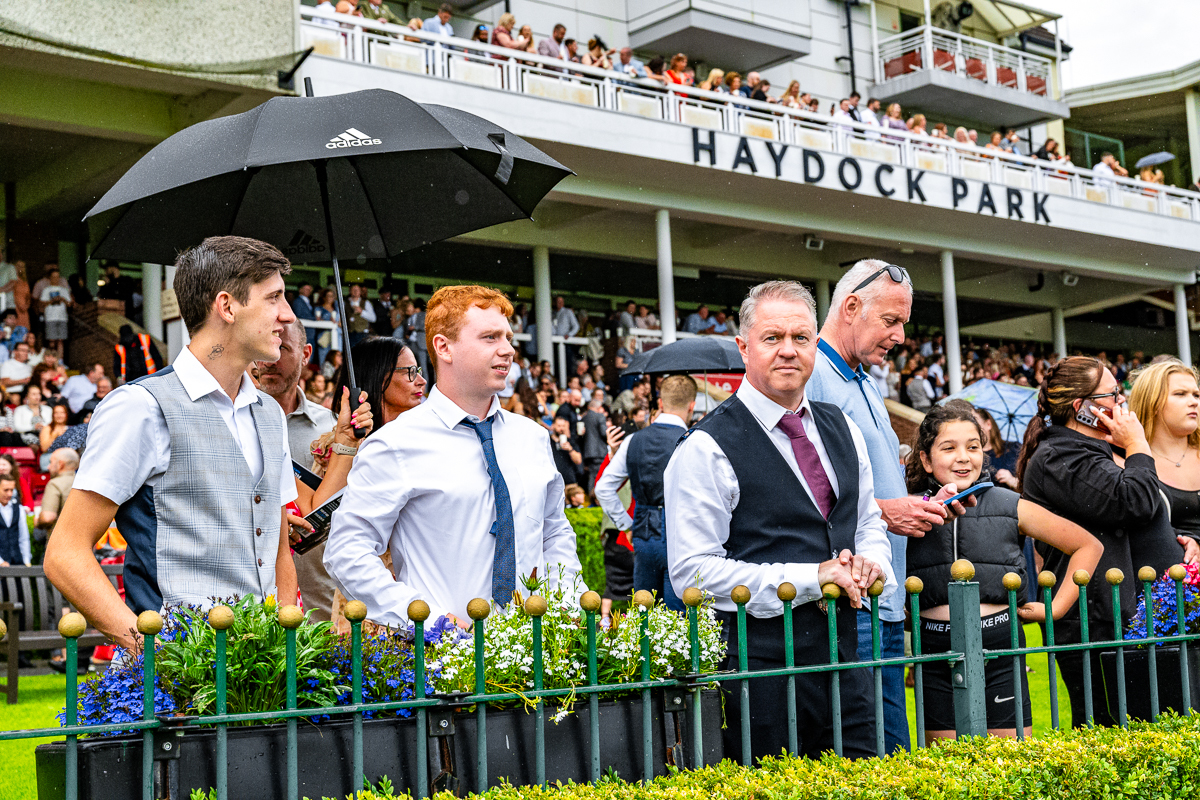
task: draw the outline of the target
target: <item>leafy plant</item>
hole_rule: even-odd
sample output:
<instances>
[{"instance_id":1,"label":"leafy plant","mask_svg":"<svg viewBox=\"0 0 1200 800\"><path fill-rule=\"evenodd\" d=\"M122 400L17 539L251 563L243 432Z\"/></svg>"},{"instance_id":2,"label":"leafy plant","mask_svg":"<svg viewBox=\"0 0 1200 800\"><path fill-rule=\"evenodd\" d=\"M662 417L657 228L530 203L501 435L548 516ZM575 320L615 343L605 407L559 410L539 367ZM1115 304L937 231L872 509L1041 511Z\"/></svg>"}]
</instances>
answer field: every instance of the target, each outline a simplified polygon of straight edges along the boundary
<instances>
[{"instance_id":1,"label":"leafy plant","mask_svg":"<svg viewBox=\"0 0 1200 800\"><path fill-rule=\"evenodd\" d=\"M604 549L602 536L603 510L599 508L566 508L565 513L576 535L576 551L581 564L581 577L584 584L590 589L603 595L606 585L606 577L604 565Z\"/></svg>"}]
</instances>

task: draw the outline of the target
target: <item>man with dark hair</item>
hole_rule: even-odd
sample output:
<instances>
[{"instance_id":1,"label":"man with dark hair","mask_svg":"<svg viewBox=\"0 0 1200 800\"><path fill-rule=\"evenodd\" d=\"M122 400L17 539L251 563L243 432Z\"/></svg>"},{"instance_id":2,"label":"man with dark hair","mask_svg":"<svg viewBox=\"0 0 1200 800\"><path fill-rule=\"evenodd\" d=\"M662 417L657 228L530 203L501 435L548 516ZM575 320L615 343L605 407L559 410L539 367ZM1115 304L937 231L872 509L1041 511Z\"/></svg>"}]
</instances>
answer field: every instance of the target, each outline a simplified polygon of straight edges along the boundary
<instances>
[{"instance_id":1,"label":"man with dark hair","mask_svg":"<svg viewBox=\"0 0 1200 800\"><path fill-rule=\"evenodd\" d=\"M141 307L135 295L140 296L140 287L137 281L127 276L122 275L119 264L114 261L105 261L103 265L104 273L104 282L100 287L97 293L99 299L119 300L125 303L125 316L141 324Z\"/></svg>"},{"instance_id":2,"label":"man with dark hair","mask_svg":"<svg viewBox=\"0 0 1200 800\"><path fill-rule=\"evenodd\" d=\"M634 553L633 588L654 591L672 610L683 611L683 604L673 589L668 570L664 518L664 473L677 444L685 435L695 405L697 388L695 380L688 375L671 375L662 382L658 404L659 412L652 423L632 436L626 436L596 485L595 493L598 502L621 531L631 531ZM626 478L630 481L634 503L634 517L629 517L617 495Z\"/></svg>"},{"instance_id":3,"label":"man with dark hair","mask_svg":"<svg viewBox=\"0 0 1200 800\"><path fill-rule=\"evenodd\" d=\"M46 575L95 627L128 649L137 643L136 614L178 604L210 605L213 598L249 595L261 599L273 594L284 604L294 603L298 594L284 506L297 497L282 410L255 388L247 370L253 361L278 361L285 328L296 319L285 298L284 278L292 267L276 247L256 240L227 236L209 238L177 257L174 287L191 340L172 366L115 390L99 405L89 425L87 449L45 557ZM128 544L124 577L126 601L122 602L90 553L114 517Z\"/></svg>"},{"instance_id":4,"label":"man with dark hair","mask_svg":"<svg viewBox=\"0 0 1200 800\"><path fill-rule=\"evenodd\" d=\"M454 9L449 3L442 3L439 7L437 15L423 21L422 30L427 33L451 37L455 36L450 22Z\"/></svg>"},{"instance_id":5,"label":"man with dark hair","mask_svg":"<svg viewBox=\"0 0 1200 800\"><path fill-rule=\"evenodd\" d=\"M131 382L146 375L155 373L164 366L164 360L150 336L145 333L135 334L132 327L127 324L119 328L118 342L114 347L114 374L118 382L123 383Z\"/></svg>"},{"instance_id":6,"label":"man with dark hair","mask_svg":"<svg viewBox=\"0 0 1200 800\"><path fill-rule=\"evenodd\" d=\"M537 53L548 57L560 59L564 57L563 50L563 44L566 34L566 26L560 23L554 26L551 37L542 40L537 47Z\"/></svg>"},{"instance_id":7,"label":"man with dark hair","mask_svg":"<svg viewBox=\"0 0 1200 800\"><path fill-rule=\"evenodd\" d=\"M313 300L314 288L312 284L306 281L299 284L296 297L292 302L291 307L298 320L314 321L316 317ZM305 328L305 339L307 344L314 348L316 347L317 329L313 328Z\"/></svg>"}]
</instances>

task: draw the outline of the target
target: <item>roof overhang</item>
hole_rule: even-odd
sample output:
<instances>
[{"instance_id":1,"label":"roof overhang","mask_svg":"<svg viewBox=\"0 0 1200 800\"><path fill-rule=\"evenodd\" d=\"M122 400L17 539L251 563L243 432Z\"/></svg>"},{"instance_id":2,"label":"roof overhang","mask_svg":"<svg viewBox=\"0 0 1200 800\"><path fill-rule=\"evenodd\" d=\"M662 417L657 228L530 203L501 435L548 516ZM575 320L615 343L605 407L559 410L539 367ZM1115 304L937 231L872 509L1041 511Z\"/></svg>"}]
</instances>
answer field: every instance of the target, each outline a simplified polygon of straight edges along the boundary
<instances>
[{"instance_id":1,"label":"roof overhang","mask_svg":"<svg viewBox=\"0 0 1200 800\"><path fill-rule=\"evenodd\" d=\"M870 93L885 103L898 102L904 108L918 108L935 119L944 117L985 122L997 128L1020 127L1053 120L1070 118L1070 108L1067 103L1001 86L995 86L940 70L922 70L872 86Z\"/></svg>"},{"instance_id":2,"label":"roof overhang","mask_svg":"<svg viewBox=\"0 0 1200 800\"><path fill-rule=\"evenodd\" d=\"M692 8L687 8L639 28L630 27L629 44L635 50L655 51L666 54L684 52L693 61L722 64L746 70L762 69L808 55L811 51L811 38Z\"/></svg>"},{"instance_id":3,"label":"roof overhang","mask_svg":"<svg viewBox=\"0 0 1200 800\"><path fill-rule=\"evenodd\" d=\"M1026 30L1060 19L1061 15L1009 0L971 0L975 13L991 27L998 38L1014 35Z\"/></svg>"}]
</instances>

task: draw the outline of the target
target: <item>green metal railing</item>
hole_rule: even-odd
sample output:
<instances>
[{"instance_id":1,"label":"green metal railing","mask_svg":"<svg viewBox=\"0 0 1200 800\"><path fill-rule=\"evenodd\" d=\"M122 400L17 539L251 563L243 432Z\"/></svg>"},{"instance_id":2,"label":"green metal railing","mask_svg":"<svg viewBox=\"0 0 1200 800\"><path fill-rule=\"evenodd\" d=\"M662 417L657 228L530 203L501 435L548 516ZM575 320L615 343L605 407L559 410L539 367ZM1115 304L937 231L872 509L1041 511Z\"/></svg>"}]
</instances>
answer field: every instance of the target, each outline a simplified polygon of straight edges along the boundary
<instances>
[{"instance_id":1,"label":"green metal railing","mask_svg":"<svg viewBox=\"0 0 1200 800\"><path fill-rule=\"evenodd\" d=\"M914 665L917 745L926 746L923 718L923 666L935 662L951 664L957 736L964 737L987 733L984 664L988 660L1012 658L1017 738L1024 736L1021 682L1026 679L1021 658L1042 653L1047 654L1052 727L1059 727L1055 657L1062 653L1116 650L1118 724L1128 725L1125 679L1125 649L1142 645L1170 642L1181 644L1179 669L1185 713L1192 713L1186 643L1200 638L1198 634L1155 635L1152 586L1155 571L1145 567L1137 575L1145 593L1148 626L1145 638L1122 640L1121 622L1114 623L1112 640L1092 641L1088 625L1086 572L1072 576L1080 591L1081 643L1055 644L1053 618L1045 621L1045 645L1020 648L1016 609L1021 578L1012 572L1004 576L1010 616L1010 648L984 651L981 636L979 588L970 562L955 562L949 587L951 652L923 654L918 619L922 582L914 576L905 583L913 619L912 656L882 658L878 599L884 587L881 581L869 588L872 647L871 661L843 662L838 659L838 615L849 611L836 585L822 586L828 623L829 663L794 665L793 585L784 583L776 593L783 604L780 633L786 652L784 667L750 671L746 643L746 605L751 598L748 588L739 585L730 595L736 606L736 669L702 674L698 615L704 598L697 588L684 591L690 649L691 674L675 679L650 679L649 613L655 599L644 590L635 594L635 612L640 625L641 680L612 684L598 682L596 633L600 596L589 590L579 599L587 634L587 685L547 690L544 684L542 618L547 612L547 600L534 594L523 602L533 632L532 689L522 692L488 692L484 638L491 605L479 598L467 605L474 624L475 693L462 698L427 697L424 658L424 626L431 610L420 599L409 606L408 616L414 624L414 699L362 703L362 623L368 611L362 602L349 602L344 613L351 624L352 703L345 706L296 708L296 632L304 616L294 605L278 608L278 622L286 631L286 708L253 713L226 713L226 636L235 616L228 606L215 606L207 616L215 634L215 714L184 719L178 726L154 716L155 638L164 625L156 612L142 612L136 624L145 641L142 720L130 723L79 725L77 716L78 640L87 626L80 613L68 614L58 626L66 641L67 675L65 726L0 732L0 741L65 735L65 797L70 800L79 798L78 736L123 731L142 732L142 797L151 800L155 792L154 732L168 724L184 729L215 728L215 791L220 800L229 796L227 734L229 724L286 720L286 798L299 800L297 719L322 715L352 719L352 786L363 786L363 714L369 711L412 710L418 723L414 794L423 798L429 795L427 716L430 710L463 709L473 704L476 723L476 791L488 789L487 713L490 705L531 701L535 718L532 774L539 785L546 785L545 701L549 698L584 695L589 706L588 777L598 781L602 772L599 703L601 694L639 694L641 699L641 775L646 780L656 775L652 694L657 688L692 692L692 764L704 764L705 747L701 713L701 691L724 684L741 695L741 719L727 721L740 727L739 755L744 763L751 763L750 699L755 678L785 677L788 703L779 720L787 725L788 751L798 753L800 740L796 710L796 675L819 673L830 674L834 752L843 754L840 676L845 669L872 669L875 689L876 753L884 756L882 669ZM1151 716L1156 719L1160 710L1155 646L1148 649ZM1178 632L1184 630L1184 569L1178 565L1169 571L1176 591ZM1087 724L1094 724L1090 657L1083 657ZM1124 576L1116 569L1106 574L1116 609ZM1052 573L1037 576L1047 609L1051 608Z\"/></svg>"}]
</instances>

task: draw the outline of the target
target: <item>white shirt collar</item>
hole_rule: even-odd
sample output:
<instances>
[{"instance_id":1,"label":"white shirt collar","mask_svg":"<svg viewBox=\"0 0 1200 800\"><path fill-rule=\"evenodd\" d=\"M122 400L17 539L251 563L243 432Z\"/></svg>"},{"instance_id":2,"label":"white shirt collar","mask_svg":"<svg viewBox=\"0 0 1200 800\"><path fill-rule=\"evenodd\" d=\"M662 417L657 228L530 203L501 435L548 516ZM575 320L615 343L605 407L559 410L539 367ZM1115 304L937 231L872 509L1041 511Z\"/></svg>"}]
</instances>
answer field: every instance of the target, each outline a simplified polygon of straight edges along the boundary
<instances>
[{"instance_id":1,"label":"white shirt collar","mask_svg":"<svg viewBox=\"0 0 1200 800\"><path fill-rule=\"evenodd\" d=\"M769 398L753 386L748 379L743 379L736 393L738 397L756 419L768 430L774 429L782 417L792 411L785 408ZM797 410L806 409L808 417L812 414L808 396L805 395Z\"/></svg>"},{"instance_id":2,"label":"white shirt collar","mask_svg":"<svg viewBox=\"0 0 1200 800\"><path fill-rule=\"evenodd\" d=\"M448 428L452 429L465 420L476 421L480 419L467 413L440 391L439 387L435 386L428 394L424 404L429 406L433 412ZM491 418L497 415L500 408L500 402L497 396L493 396L489 409L485 418Z\"/></svg>"},{"instance_id":3,"label":"white shirt collar","mask_svg":"<svg viewBox=\"0 0 1200 800\"><path fill-rule=\"evenodd\" d=\"M215 378L199 361L189 348L184 347L178 355L172 365L191 401L195 401L216 391L226 400L231 400ZM231 401L235 410L251 405L259 401L258 393L249 375L243 373L237 397Z\"/></svg>"},{"instance_id":4,"label":"white shirt collar","mask_svg":"<svg viewBox=\"0 0 1200 800\"><path fill-rule=\"evenodd\" d=\"M653 420L654 424L658 424L669 425L684 428L688 427L682 418L676 415L664 412L660 414Z\"/></svg>"}]
</instances>

